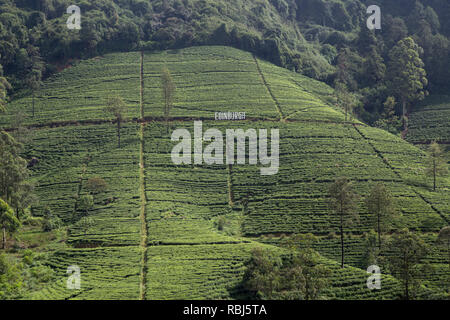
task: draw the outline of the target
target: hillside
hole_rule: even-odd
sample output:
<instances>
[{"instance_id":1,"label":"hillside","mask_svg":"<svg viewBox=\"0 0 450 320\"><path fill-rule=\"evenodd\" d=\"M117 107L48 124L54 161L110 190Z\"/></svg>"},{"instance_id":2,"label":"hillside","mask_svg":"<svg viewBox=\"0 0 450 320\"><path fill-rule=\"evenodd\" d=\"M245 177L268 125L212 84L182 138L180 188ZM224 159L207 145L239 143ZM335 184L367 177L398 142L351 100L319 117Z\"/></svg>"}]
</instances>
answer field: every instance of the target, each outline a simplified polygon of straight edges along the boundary
<instances>
[{"instance_id":1,"label":"hillside","mask_svg":"<svg viewBox=\"0 0 450 320\"><path fill-rule=\"evenodd\" d=\"M246 297L239 286L251 249L262 246L283 255L283 250L277 246L283 235L311 232L321 238L314 248L323 256L324 263L333 268L332 285L326 292L326 297L340 299L385 299L398 297L400 288L397 280L390 276L383 276L383 288L379 292L365 289L367 275L362 260L364 253L364 232L373 228L363 201L374 182L382 181L393 194L400 216L391 229L406 227L417 232L428 243L433 244L439 231L450 219L449 179L440 181L437 192L430 192L430 181L423 176L425 153L397 137L354 120L346 121L343 112L334 106L333 90L325 84L263 61L249 53L226 47L210 46L143 54L143 60L139 52L109 54L80 62L47 79L36 97L35 118L31 117L31 97L25 94L8 105L8 114L0 116L0 125L13 133L18 113L22 113L22 125L32 130L25 154L27 159L35 158L39 160L32 170L40 203L32 212L40 216L47 207L63 220L68 229L67 237L60 242L54 239L37 249L47 254L46 263L56 271L57 281L29 294L28 298L51 299L223 299ZM203 129L216 128L223 132L229 128L280 129L280 166L278 174L261 177L258 166L242 165L174 165L170 158L174 144L167 133L163 116L160 82L161 69L165 66L170 70L177 88L170 120L170 132L183 127L193 132L194 119L203 120ZM342 175L349 177L360 195L360 222L350 227L351 235L346 241L348 255L346 268L339 269L339 240L333 233L338 231L335 218L329 214L326 195L329 184ZM108 183L108 190L94 196L94 207L88 212L94 223L86 231L76 223L80 214L76 199L88 194L87 179L100 176ZM438 296L444 288L441 279L449 276L446 251L436 248L428 258L436 270L426 276L427 290ZM103 109L110 94L122 95L127 105L127 118L122 130L122 147L117 147L116 127ZM66 272L68 265L79 265L82 273L82 291L65 290ZM246 121L214 121L214 112L246 112ZM37 235L32 229L21 241L27 247ZM217 223L221 216L226 222L222 231L218 230ZM139 73L143 66L143 88ZM140 105L140 90L144 98Z\"/></svg>"},{"instance_id":2,"label":"hillside","mask_svg":"<svg viewBox=\"0 0 450 320\"><path fill-rule=\"evenodd\" d=\"M415 111L411 113L409 120L409 125L408 132L406 136L406 140L412 143L421 144L425 144L431 141L436 141L447 144L450 142L450 127L448 119L450 119L450 97L437 95L438 96L432 96L421 103Z\"/></svg>"},{"instance_id":3,"label":"hillside","mask_svg":"<svg viewBox=\"0 0 450 320\"><path fill-rule=\"evenodd\" d=\"M80 11L80 29L68 27L67 22L71 14L66 11L73 3L67 0L16 1L0 0L0 82L8 81L11 86L0 85L0 105L5 91L11 97L24 90L39 90L42 81L80 60L117 52L168 50L203 45L224 45L253 53L259 58L304 75L350 91L355 101L354 108L357 118L368 124L396 133L404 130L394 116L402 116L403 90L395 90L398 85L396 66L400 69L407 62L398 60L400 55L392 55L405 39L413 42L412 47L417 55L416 71L424 75L419 84L417 96L407 98L408 109L413 110L425 95L448 94L450 71L450 7L447 0L405 0L401 1L379 0L143 0L101 0L83 1L77 4ZM371 14L366 11L370 5L380 6L381 29L369 30L366 25ZM384 103L392 97L396 99L392 112L384 109Z\"/></svg>"}]
</instances>

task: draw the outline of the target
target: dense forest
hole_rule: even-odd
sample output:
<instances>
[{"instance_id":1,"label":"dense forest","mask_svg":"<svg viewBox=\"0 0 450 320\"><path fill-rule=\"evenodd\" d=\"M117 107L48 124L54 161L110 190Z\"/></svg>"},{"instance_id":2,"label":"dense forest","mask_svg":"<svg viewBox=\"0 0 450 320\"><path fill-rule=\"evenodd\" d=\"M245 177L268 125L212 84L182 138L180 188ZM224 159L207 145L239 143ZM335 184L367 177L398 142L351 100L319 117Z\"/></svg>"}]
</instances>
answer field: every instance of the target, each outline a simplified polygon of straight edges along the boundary
<instances>
[{"instance_id":1,"label":"dense forest","mask_svg":"<svg viewBox=\"0 0 450 320\"><path fill-rule=\"evenodd\" d=\"M393 110L400 116L403 102L410 108L427 93L440 93L448 88L448 79L450 71L450 45L449 2L444 0L423 1L413 0L393 1L331 0L261 0L255 1L159 0L155 1L135 0L106 0L80 1L76 4L81 8L81 30L70 30L66 27L67 9L72 3L65 0L20 1L2 0L0 4L0 64L14 92L22 88L38 88L42 79L67 65L71 60L91 57L109 52L137 50L157 50L186 47L196 45L228 45L251 52L276 64L331 84L339 83L338 88L354 93L353 103L356 114L364 121L395 132L401 127L394 117ZM426 79L418 79L426 86L419 86L414 94L425 88L420 94L405 98L390 85L397 71L395 67L404 63L392 51L399 41L409 36L414 40L411 49L416 51L426 73ZM367 5L377 4L381 7L382 19L381 30L370 31L365 27L368 16L366 12ZM387 100L392 96L396 100Z\"/></svg>"}]
</instances>

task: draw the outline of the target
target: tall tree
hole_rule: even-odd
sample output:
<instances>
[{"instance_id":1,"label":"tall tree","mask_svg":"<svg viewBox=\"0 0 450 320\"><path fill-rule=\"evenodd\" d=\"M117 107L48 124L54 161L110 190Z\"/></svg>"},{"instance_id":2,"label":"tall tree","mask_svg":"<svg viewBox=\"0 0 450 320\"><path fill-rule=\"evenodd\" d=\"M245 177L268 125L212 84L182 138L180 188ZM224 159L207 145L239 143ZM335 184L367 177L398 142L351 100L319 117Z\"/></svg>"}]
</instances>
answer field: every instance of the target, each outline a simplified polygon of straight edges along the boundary
<instances>
[{"instance_id":1,"label":"tall tree","mask_svg":"<svg viewBox=\"0 0 450 320\"><path fill-rule=\"evenodd\" d=\"M388 84L393 95L402 103L403 126L406 131L407 125L406 117L408 106L412 103L422 100L428 93L425 89L428 83L426 76L426 72L424 69L424 64L420 57L421 49L411 37L400 40L392 49L389 53Z\"/></svg>"},{"instance_id":2,"label":"tall tree","mask_svg":"<svg viewBox=\"0 0 450 320\"><path fill-rule=\"evenodd\" d=\"M118 146L120 149L121 143L121 139L120 141L121 133L121 126L123 121L125 120L126 106L122 98L117 96L116 97L112 97L108 98L107 105L106 109L105 110L106 112L113 115L115 119L117 126Z\"/></svg>"},{"instance_id":3,"label":"tall tree","mask_svg":"<svg viewBox=\"0 0 450 320\"><path fill-rule=\"evenodd\" d=\"M32 116L35 117L35 94L40 88L42 84L42 79L43 73L45 66L39 52L39 49L33 46L28 46L27 51L29 57L28 64L29 64L28 69L28 73L25 80L26 85L31 89L32 93Z\"/></svg>"},{"instance_id":4,"label":"tall tree","mask_svg":"<svg viewBox=\"0 0 450 320\"><path fill-rule=\"evenodd\" d=\"M363 68L365 77L369 82L370 84L374 84L383 80L384 80L386 71L386 66L382 57L378 52L377 48L374 46L372 46L364 61ZM365 29L367 28L362 28Z\"/></svg>"},{"instance_id":5,"label":"tall tree","mask_svg":"<svg viewBox=\"0 0 450 320\"><path fill-rule=\"evenodd\" d=\"M174 83L173 82L170 72L166 67L164 67L161 74L161 83L162 95L164 102L164 115L166 123L167 133L169 132L169 127L168 123L170 112L173 106L173 103L175 91L176 88Z\"/></svg>"},{"instance_id":6,"label":"tall tree","mask_svg":"<svg viewBox=\"0 0 450 320\"><path fill-rule=\"evenodd\" d=\"M346 85L342 82L336 82L335 89L336 98L337 102L337 106L344 110L345 114L345 119L347 122L348 115L352 116L353 112L353 110L356 104L356 100L354 96L348 89Z\"/></svg>"},{"instance_id":7,"label":"tall tree","mask_svg":"<svg viewBox=\"0 0 450 320\"><path fill-rule=\"evenodd\" d=\"M27 180L29 177L29 171L27 168L27 161L21 157L22 145L19 143L8 133L0 131L0 197L12 205L19 207L19 204L26 204L25 198L31 195L32 187Z\"/></svg>"},{"instance_id":8,"label":"tall tree","mask_svg":"<svg viewBox=\"0 0 450 320\"><path fill-rule=\"evenodd\" d=\"M425 242L416 235L407 229L404 229L393 235L389 243L388 248L387 260L390 271L395 277L401 281L403 288L403 298L408 300L414 296L415 290L422 284L420 279L424 272L426 265L424 259L428 253L429 249Z\"/></svg>"},{"instance_id":9,"label":"tall tree","mask_svg":"<svg viewBox=\"0 0 450 320\"><path fill-rule=\"evenodd\" d=\"M23 276L22 264L13 262L15 259L13 258L9 259L6 254L2 253L0 255L0 300L4 300L19 299L21 296L21 290L23 286L24 281Z\"/></svg>"},{"instance_id":10,"label":"tall tree","mask_svg":"<svg viewBox=\"0 0 450 320\"><path fill-rule=\"evenodd\" d=\"M394 212L392 196L383 183L377 183L372 189L370 195L366 199L366 205L370 214L373 214L376 218L376 228L378 235L378 245L381 250L381 235L383 230L386 226L391 220Z\"/></svg>"},{"instance_id":11,"label":"tall tree","mask_svg":"<svg viewBox=\"0 0 450 320\"><path fill-rule=\"evenodd\" d=\"M334 213L338 216L341 244L341 267L344 268L344 228L360 218L357 213L357 204L358 196L352 189L352 183L348 181L348 179L344 177L340 177L329 187L330 203L330 207Z\"/></svg>"},{"instance_id":12,"label":"tall tree","mask_svg":"<svg viewBox=\"0 0 450 320\"><path fill-rule=\"evenodd\" d=\"M331 270L322 264L319 263L319 255L312 247L313 244L318 241L317 237L310 233L308 234L299 234L289 237L282 245L291 251L292 259L292 265L286 274L288 275L286 288L300 292L301 296L300 298L306 300L316 300L320 298L321 293L329 284L329 277Z\"/></svg>"},{"instance_id":13,"label":"tall tree","mask_svg":"<svg viewBox=\"0 0 450 320\"><path fill-rule=\"evenodd\" d=\"M436 184L437 176L443 176L448 173L447 163L443 155L443 152L438 143L434 141L430 145L428 149L428 155L426 173L428 176L432 176L433 180L433 190L436 191Z\"/></svg>"},{"instance_id":14,"label":"tall tree","mask_svg":"<svg viewBox=\"0 0 450 320\"><path fill-rule=\"evenodd\" d=\"M246 289L255 293L258 297L262 298L271 299L276 291L280 288L281 284L280 271L282 264L281 259L272 255L268 249L264 250L260 248L255 248L252 252L251 259L247 264L247 268L245 273L243 282Z\"/></svg>"},{"instance_id":15,"label":"tall tree","mask_svg":"<svg viewBox=\"0 0 450 320\"><path fill-rule=\"evenodd\" d=\"M2 231L2 249L6 249L6 234L8 233L13 234L20 227L20 223L18 219L14 216L14 213L10 206L4 201L0 198L0 227Z\"/></svg>"},{"instance_id":16,"label":"tall tree","mask_svg":"<svg viewBox=\"0 0 450 320\"><path fill-rule=\"evenodd\" d=\"M0 66L0 113L6 111L7 97L7 91L11 89L11 85L9 83L3 75L3 69L1 65Z\"/></svg>"}]
</instances>

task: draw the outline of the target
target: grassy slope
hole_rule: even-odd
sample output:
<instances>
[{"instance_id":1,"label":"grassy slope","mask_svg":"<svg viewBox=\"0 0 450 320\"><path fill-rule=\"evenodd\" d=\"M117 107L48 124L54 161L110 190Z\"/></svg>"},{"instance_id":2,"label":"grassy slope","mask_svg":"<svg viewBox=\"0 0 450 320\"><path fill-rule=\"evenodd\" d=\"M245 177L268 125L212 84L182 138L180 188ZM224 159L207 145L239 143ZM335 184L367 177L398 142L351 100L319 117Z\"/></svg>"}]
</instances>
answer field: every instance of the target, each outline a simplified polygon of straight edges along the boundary
<instances>
[{"instance_id":1,"label":"grassy slope","mask_svg":"<svg viewBox=\"0 0 450 320\"><path fill-rule=\"evenodd\" d=\"M439 197L429 191L429 184L423 184L423 152L388 133L361 125L356 121L346 122L342 113L332 105L332 89L321 83L253 58L251 54L224 47L203 47L144 55L144 112L148 122L144 128L144 166L146 199L145 218L148 230L145 285L147 298L230 298L240 296L238 286L249 251L260 242L276 244L279 233L312 232L322 237L317 249L334 271L332 278L333 287L325 294L333 298L392 298L398 294L398 282L388 276L380 293L365 289L366 273L360 262L364 250L361 232L370 229L370 218L364 207L360 208L361 221L350 229L353 234L347 242L349 266L343 270L336 267L338 240L326 236L331 231L337 231L333 218L328 213L325 196L329 183L342 174L354 179L357 192L365 196L374 181L383 181L395 195L401 216L395 227L407 226L423 233L431 244L436 237L436 232L449 220L448 203L439 203ZM47 205L69 224L76 220L74 195L85 193L86 178L102 176L109 184L108 192L95 197L95 208L90 213L96 224L86 232L71 226L66 248L50 252L49 264L56 268L59 280L43 290L30 294L32 298L64 298L93 299L139 298L140 248L139 144L138 125L130 120L123 129L123 148L117 149L114 128L101 109L110 93L121 94L127 102L129 119L139 117L139 53L109 55L82 62L49 80L40 95L36 117L26 119L27 124L41 125L52 121L89 120L96 124L37 129L26 156L39 158L41 162L33 169L42 208ZM159 74L163 64L170 69L177 87L173 117L213 119L215 111L245 111L251 122L229 122L203 121L204 128L215 127L223 132L227 128L280 128L280 172L275 176L261 177L257 166L234 166L231 175L225 166L174 166L169 158L173 145L158 118L162 116ZM72 264L80 265L84 284L80 292L65 290L66 268ZM14 112L21 110L29 114L29 96L14 101L9 107L10 114L0 117L0 124L9 126ZM436 251L432 257L439 274L430 279L430 285L438 285L442 276L448 276L444 252ZM192 128L193 120L179 119L171 122L171 128ZM225 216L227 223L223 232L218 232L214 224L219 216ZM238 201L251 192L247 213L243 211ZM228 180L235 197L233 209L228 204ZM444 194L450 184L444 180L440 192Z\"/></svg>"}]
</instances>

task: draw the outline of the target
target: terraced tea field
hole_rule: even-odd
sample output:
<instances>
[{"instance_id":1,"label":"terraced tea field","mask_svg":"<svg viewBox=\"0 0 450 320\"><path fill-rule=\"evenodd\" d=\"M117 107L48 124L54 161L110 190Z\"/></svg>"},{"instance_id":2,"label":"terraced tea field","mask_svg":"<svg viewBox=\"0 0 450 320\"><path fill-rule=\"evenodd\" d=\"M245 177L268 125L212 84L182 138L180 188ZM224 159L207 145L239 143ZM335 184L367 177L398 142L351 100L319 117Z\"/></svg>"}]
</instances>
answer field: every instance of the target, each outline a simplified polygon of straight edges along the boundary
<instances>
[{"instance_id":1,"label":"terraced tea field","mask_svg":"<svg viewBox=\"0 0 450 320\"><path fill-rule=\"evenodd\" d=\"M35 118L28 116L24 122L33 130L33 138L25 153L26 158L39 158L39 163L32 169L37 193L41 200L34 212L39 215L48 207L67 224L69 232L63 247L48 247L47 264L56 270L57 279L44 289L29 293L30 299L229 299L246 297L240 285L251 250L256 247L265 247L282 256L286 251L278 246L283 235L312 232L321 239L314 247L322 256L322 261L332 269L331 286L324 295L333 299L386 299L398 297L400 288L398 279L384 275L382 291L371 291L366 288L367 273L361 261L365 252L364 233L373 228L373 220L362 202L375 182L383 181L394 196L399 218L393 228L408 227L420 234L430 244L434 243L438 232L450 219L448 203L449 179L443 179L437 192L431 192L424 174L424 152L389 133L368 127L356 120L346 121L343 112L334 106L332 89L324 84L257 59L248 53L225 47L199 47L143 55L143 88L140 87L141 53L112 54L79 63L48 80L38 95ZM169 135L173 130L184 128L193 133L194 120L202 120L203 130L214 128L224 133L229 129L278 129L280 134L280 165L277 175L260 175L260 165L193 164L175 165L170 158L174 143ZM352 226L346 244L348 254L346 269L339 268L339 240L331 234L338 232L336 218L329 212L327 193L330 183L344 175L351 179L360 198L360 221ZM109 94L121 95L127 103L127 119L121 131L122 145L118 149L115 125L103 109ZM164 66L169 69L177 88L167 130L164 119L159 75ZM429 258L438 271L428 278L423 293L442 289L440 279L449 276L445 250L435 250ZM77 206L77 200L88 194L87 180L96 177L102 177L108 184L106 191L94 195L94 205L86 213ZM16 111L30 115L30 97L25 96L12 101L7 115L0 117L0 125L10 129ZM67 267L71 265L79 265L82 278L81 290L66 290ZM214 112L246 112L246 121L214 121ZM87 228L77 223L83 215L89 215L93 223ZM145 99L140 106L141 88Z\"/></svg>"},{"instance_id":2,"label":"terraced tea field","mask_svg":"<svg viewBox=\"0 0 450 320\"><path fill-rule=\"evenodd\" d=\"M435 96L431 96L423 101L416 111L412 112L409 119L409 128L406 136L406 140L415 143L427 143L434 140L443 143L450 143L450 126L449 122L450 116L450 97L437 95Z\"/></svg>"}]
</instances>

